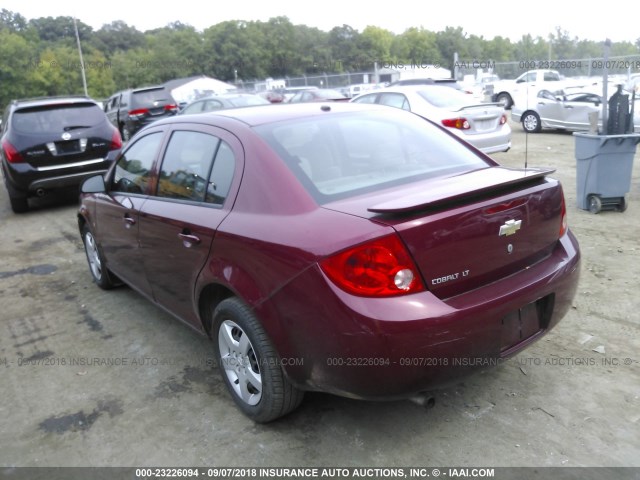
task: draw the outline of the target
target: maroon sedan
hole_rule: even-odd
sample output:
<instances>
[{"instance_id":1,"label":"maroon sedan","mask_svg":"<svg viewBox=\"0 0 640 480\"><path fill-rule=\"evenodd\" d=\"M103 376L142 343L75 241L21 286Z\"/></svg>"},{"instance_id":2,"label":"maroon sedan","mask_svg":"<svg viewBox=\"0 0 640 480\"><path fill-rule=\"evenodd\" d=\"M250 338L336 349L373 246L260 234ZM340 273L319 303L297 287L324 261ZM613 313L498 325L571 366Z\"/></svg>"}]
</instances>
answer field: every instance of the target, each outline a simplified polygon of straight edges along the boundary
<instances>
[{"instance_id":1,"label":"maroon sedan","mask_svg":"<svg viewBox=\"0 0 640 480\"><path fill-rule=\"evenodd\" d=\"M211 337L223 378L240 410L258 422L271 421L297 408L305 390L322 391L361 399L406 398L508 357L540 338L559 322L570 307L579 280L579 245L567 226L565 203L560 182L549 177L550 170L505 168L432 123L408 112L371 105L333 103L255 107L167 119L153 124L135 135L107 174L84 182L78 219L93 279L103 289L122 281L197 330Z\"/></svg>"}]
</instances>

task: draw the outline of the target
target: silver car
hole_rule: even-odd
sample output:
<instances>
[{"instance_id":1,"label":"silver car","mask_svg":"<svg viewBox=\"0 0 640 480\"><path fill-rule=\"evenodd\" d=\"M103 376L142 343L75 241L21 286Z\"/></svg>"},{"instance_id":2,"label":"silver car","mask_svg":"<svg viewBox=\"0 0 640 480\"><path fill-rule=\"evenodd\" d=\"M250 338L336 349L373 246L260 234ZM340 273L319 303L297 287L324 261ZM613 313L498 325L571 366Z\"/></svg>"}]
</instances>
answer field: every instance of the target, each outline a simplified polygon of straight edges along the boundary
<instances>
[{"instance_id":1,"label":"silver car","mask_svg":"<svg viewBox=\"0 0 640 480\"><path fill-rule=\"evenodd\" d=\"M375 103L408 110L432 121L444 127L449 131L485 153L491 153L507 151L511 146L511 130L508 124L504 108L496 104L479 103L469 95L455 89L433 85L391 87L360 95L350 101L356 103Z\"/></svg>"},{"instance_id":2,"label":"silver car","mask_svg":"<svg viewBox=\"0 0 640 480\"><path fill-rule=\"evenodd\" d=\"M589 92L580 92L565 94L561 91L554 93L548 90L541 90L536 93L531 94L527 101L516 103L512 109L512 120L522 124L524 130L529 133L539 133L543 128L558 129L572 131L585 131L590 129L589 117L590 113L602 113L602 96ZM634 119L634 130L640 133L640 119L638 110L634 109L636 113Z\"/></svg>"}]
</instances>

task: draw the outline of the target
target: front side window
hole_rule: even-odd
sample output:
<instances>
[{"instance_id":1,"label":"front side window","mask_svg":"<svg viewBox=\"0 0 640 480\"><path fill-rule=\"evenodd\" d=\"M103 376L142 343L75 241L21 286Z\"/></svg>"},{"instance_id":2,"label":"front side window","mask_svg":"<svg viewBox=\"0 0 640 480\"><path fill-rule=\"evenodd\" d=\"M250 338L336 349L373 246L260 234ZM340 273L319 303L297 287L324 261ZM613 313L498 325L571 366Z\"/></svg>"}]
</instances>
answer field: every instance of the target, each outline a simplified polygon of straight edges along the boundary
<instances>
[{"instance_id":1,"label":"front side window","mask_svg":"<svg viewBox=\"0 0 640 480\"><path fill-rule=\"evenodd\" d=\"M156 132L143 137L138 140L125 151L116 164L114 176L110 190L116 192L139 194L144 194L146 191L153 163L158 151L162 138L162 132Z\"/></svg>"}]
</instances>

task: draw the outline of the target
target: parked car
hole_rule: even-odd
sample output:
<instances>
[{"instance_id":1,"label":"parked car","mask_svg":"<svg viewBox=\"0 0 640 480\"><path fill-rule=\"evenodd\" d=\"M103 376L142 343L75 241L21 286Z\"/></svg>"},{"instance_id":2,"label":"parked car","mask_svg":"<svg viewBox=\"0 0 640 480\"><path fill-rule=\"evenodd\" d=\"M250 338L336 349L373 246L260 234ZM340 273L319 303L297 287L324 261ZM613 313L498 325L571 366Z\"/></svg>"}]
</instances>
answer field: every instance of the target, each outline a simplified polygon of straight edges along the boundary
<instances>
[{"instance_id":1,"label":"parked car","mask_svg":"<svg viewBox=\"0 0 640 480\"><path fill-rule=\"evenodd\" d=\"M85 177L106 172L110 164L108 153L123 147L119 132L111 126L105 114L96 102L86 97L67 97L13 100L5 109L0 134L2 170L12 209L16 213L26 212L29 208L28 197L42 196L49 190L78 186Z\"/></svg>"},{"instance_id":2,"label":"parked car","mask_svg":"<svg viewBox=\"0 0 640 480\"><path fill-rule=\"evenodd\" d=\"M350 101L356 103L374 103L398 108L411 111L443 126L450 132L471 144L485 153L495 153L509 150L511 146L511 129L508 124L504 108L496 104L479 103L469 96L454 89L440 87L431 85L409 86L392 87L361 95Z\"/></svg>"},{"instance_id":3,"label":"parked car","mask_svg":"<svg viewBox=\"0 0 640 480\"><path fill-rule=\"evenodd\" d=\"M220 374L238 408L255 421L267 422L290 412L300 404L304 390L323 391L355 398L374 399L410 397L515 354L551 330L571 307L579 276L579 246L567 225L565 202L560 183L548 176L553 170L504 168L430 122L408 112L371 105L328 103L253 107L165 119L145 128L127 145L107 175L90 178L82 186L78 222L93 281L105 290L121 280L201 333L211 336Z\"/></svg>"},{"instance_id":4,"label":"parked car","mask_svg":"<svg viewBox=\"0 0 640 480\"><path fill-rule=\"evenodd\" d=\"M257 93L257 95L265 99L271 103L281 103L285 101L285 94L280 91L276 90L268 90L266 91L262 91Z\"/></svg>"},{"instance_id":5,"label":"parked car","mask_svg":"<svg viewBox=\"0 0 640 480\"><path fill-rule=\"evenodd\" d=\"M287 101L290 103L321 102L332 101L348 101L349 99L342 93L336 90L330 89L314 89L310 90L306 90L298 92Z\"/></svg>"},{"instance_id":6,"label":"parked car","mask_svg":"<svg viewBox=\"0 0 640 480\"><path fill-rule=\"evenodd\" d=\"M493 100L501 104L507 109L511 109L514 103L518 103L522 98L526 98L530 91L538 91L542 89L553 90L558 90L571 87L584 85L585 80L577 77L573 78L566 78L557 71L540 69L525 72L514 80L505 79L493 82L487 85L493 92Z\"/></svg>"},{"instance_id":7,"label":"parked car","mask_svg":"<svg viewBox=\"0 0 640 480\"><path fill-rule=\"evenodd\" d=\"M524 130L529 133L538 133L544 128L558 129L572 131L585 131L590 129L589 114L594 112L599 114L602 110L602 96L588 92L578 92L565 94L561 91L555 93L544 89L532 94L527 101L520 102L512 107L512 120L522 124ZM640 109L634 108L634 132L640 132ZM640 102L636 101L636 105L640 108Z\"/></svg>"},{"instance_id":8,"label":"parked car","mask_svg":"<svg viewBox=\"0 0 640 480\"><path fill-rule=\"evenodd\" d=\"M178 106L168 90L162 85L142 88L125 90L115 94L108 99L105 111L112 124L118 128L124 141L128 141L137 131L146 125L165 117L175 115L178 111Z\"/></svg>"},{"instance_id":9,"label":"parked car","mask_svg":"<svg viewBox=\"0 0 640 480\"><path fill-rule=\"evenodd\" d=\"M319 88L316 86L298 86L294 87L287 87L283 89L278 89L277 92L283 94L284 98L283 102L289 102L292 97L298 93L305 91L312 90L316 90Z\"/></svg>"},{"instance_id":10,"label":"parked car","mask_svg":"<svg viewBox=\"0 0 640 480\"><path fill-rule=\"evenodd\" d=\"M223 109L262 105L268 105L272 103L258 95L243 93L245 94L222 94L199 99L192 102L182 109L180 115L200 113Z\"/></svg>"}]
</instances>

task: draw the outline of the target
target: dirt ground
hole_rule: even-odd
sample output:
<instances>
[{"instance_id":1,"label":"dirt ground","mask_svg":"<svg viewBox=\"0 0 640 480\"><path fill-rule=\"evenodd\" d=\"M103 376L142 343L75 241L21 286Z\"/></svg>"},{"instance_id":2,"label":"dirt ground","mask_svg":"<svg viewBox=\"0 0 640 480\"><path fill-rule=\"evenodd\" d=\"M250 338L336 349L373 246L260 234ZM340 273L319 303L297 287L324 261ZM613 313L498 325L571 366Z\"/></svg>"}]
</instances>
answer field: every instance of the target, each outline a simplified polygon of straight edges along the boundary
<instances>
[{"instance_id":1,"label":"dirt ground","mask_svg":"<svg viewBox=\"0 0 640 480\"><path fill-rule=\"evenodd\" d=\"M0 466L490 466L640 466L640 243L640 167L635 165L628 210L594 215L576 208L576 166L573 135L553 132L525 136L518 125L513 124L513 150L493 157L506 166L550 166L564 185L570 226L580 242L583 258L580 288L572 310L553 332L514 359L437 393L435 407L427 410L409 401L374 403L350 400L321 394L307 394L301 408L283 420L264 426L254 424L235 408L216 371L211 370L212 350L210 343L126 287L105 293L92 284L75 221L75 197L40 199L29 214L12 214L4 187L0 191ZM115 365L101 364L107 358Z\"/></svg>"}]
</instances>

